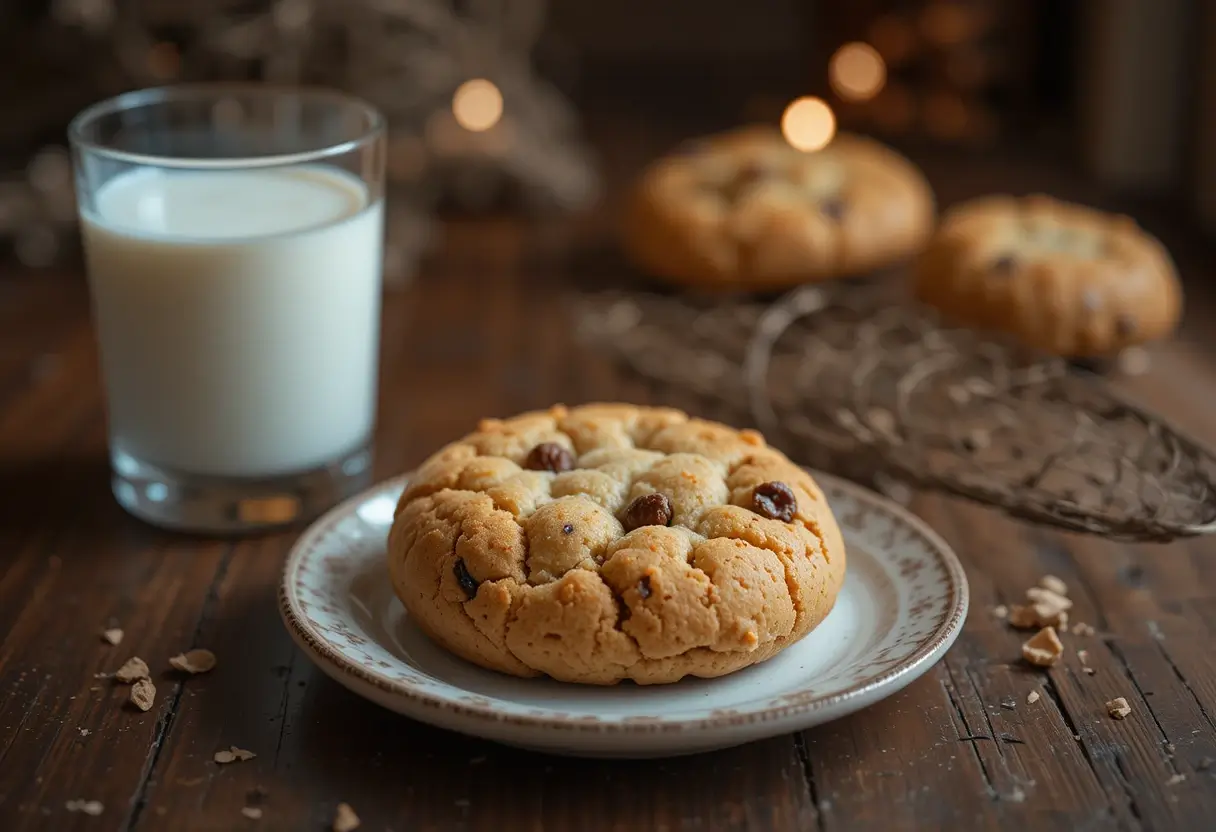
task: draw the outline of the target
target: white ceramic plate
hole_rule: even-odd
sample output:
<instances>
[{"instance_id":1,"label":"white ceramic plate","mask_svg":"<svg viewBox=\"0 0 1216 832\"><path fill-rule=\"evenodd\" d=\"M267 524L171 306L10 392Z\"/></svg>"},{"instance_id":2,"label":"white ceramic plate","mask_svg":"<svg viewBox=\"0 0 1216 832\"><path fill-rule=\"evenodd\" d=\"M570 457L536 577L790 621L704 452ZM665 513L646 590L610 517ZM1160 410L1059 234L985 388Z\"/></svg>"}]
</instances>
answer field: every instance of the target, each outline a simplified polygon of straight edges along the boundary
<instances>
[{"instance_id":1,"label":"white ceramic plate","mask_svg":"<svg viewBox=\"0 0 1216 832\"><path fill-rule=\"evenodd\" d=\"M392 479L333 509L304 533L288 557L280 590L280 612L295 641L325 673L354 692L385 707L433 725L531 749L578 756L651 757L695 753L804 729L846 715L897 692L929 669L952 644L962 626L968 606L968 589L962 567L947 545L919 519L880 496L828 475L816 474L841 525L848 553L847 579L831 614L815 631L771 660L715 680L688 679L674 685L594 687L506 676L470 664L437 647L414 626L390 587L385 562L385 540L405 478Z\"/></svg>"}]
</instances>

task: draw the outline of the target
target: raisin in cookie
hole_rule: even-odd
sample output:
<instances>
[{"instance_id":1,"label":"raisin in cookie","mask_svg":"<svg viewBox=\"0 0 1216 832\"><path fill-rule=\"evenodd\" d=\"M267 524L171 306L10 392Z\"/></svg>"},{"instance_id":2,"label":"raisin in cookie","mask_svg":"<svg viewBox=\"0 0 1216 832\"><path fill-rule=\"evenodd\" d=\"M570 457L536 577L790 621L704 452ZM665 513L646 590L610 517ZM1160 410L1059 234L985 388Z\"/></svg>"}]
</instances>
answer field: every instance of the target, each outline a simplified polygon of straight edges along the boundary
<instances>
[{"instance_id":1,"label":"raisin in cookie","mask_svg":"<svg viewBox=\"0 0 1216 832\"><path fill-rule=\"evenodd\" d=\"M770 658L811 631L831 610L845 574L845 550L838 526L815 480L754 433L691 418L676 410L616 405L588 405L481 422L477 431L437 452L416 471L400 501L389 538L388 559L393 588L422 630L447 649L482 666L518 676L546 675L567 682L611 684L627 678L645 684L674 682L687 675L713 678Z\"/></svg>"},{"instance_id":2,"label":"raisin in cookie","mask_svg":"<svg viewBox=\"0 0 1216 832\"><path fill-rule=\"evenodd\" d=\"M643 173L627 212L624 231L625 250L639 267L664 280L701 289L774 290L808 282L858 274L900 262L917 253L933 228L934 209L932 193L922 174L907 160L874 140L841 134L826 149L809 153L793 149L776 130L752 127L689 143L685 151L658 160Z\"/></svg>"},{"instance_id":3,"label":"raisin in cookie","mask_svg":"<svg viewBox=\"0 0 1216 832\"><path fill-rule=\"evenodd\" d=\"M1113 354L1125 347L1168 335L1181 315L1181 291L1172 261L1162 245L1129 219L1040 196L1021 198L994 195L961 205L947 214L917 268L916 295L952 319L979 328L1009 333L1028 345L1060 356L1083 358Z\"/></svg>"}]
</instances>

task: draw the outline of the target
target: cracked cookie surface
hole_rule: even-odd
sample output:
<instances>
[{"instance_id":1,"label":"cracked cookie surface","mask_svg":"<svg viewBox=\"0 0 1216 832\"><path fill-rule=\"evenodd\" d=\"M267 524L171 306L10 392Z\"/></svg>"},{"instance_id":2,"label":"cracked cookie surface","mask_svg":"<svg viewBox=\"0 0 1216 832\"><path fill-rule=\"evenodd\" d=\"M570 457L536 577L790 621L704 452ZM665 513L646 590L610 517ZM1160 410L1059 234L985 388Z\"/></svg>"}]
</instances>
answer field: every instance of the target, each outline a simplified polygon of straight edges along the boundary
<instances>
[{"instance_id":1,"label":"cracked cookie surface","mask_svg":"<svg viewBox=\"0 0 1216 832\"><path fill-rule=\"evenodd\" d=\"M388 544L389 571L395 591L421 629L445 648L484 667L520 676L546 675L567 682L611 684L628 678L643 684L674 682L687 675L713 678L765 660L809 633L830 611L845 576L845 545L823 494L811 476L754 433L691 418L676 410L612 404L564 408L481 422L477 431L445 447L419 467L398 504Z\"/></svg>"},{"instance_id":2,"label":"cracked cookie surface","mask_svg":"<svg viewBox=\"0 0 1216 832\"><path fill-rule=\"evenodd\" d=\"M951 319L968 326L1010 334L1027 345L1064 357L1097 357L1170 334L1182 313L1182 294L1172 260L1160 242L1139 228L1132 219L1043 196L992 196L961 204L948 213L916 268L916 295Z\"/></svg>"},{"instance_id":3,"label":"cracked cookie surface","mask_svg":"<svg viewBox=\"0 0 1216 832\"><path fill-rule=\"evenodd\" d=\"M920 249L933 227L934 199L925 178L912 163L881 143L859 136L840 134L823 150L805 153L790 146L774 128L747 127L696 141L650 165L641 176L625 218L624 244L633 261L657 278L702 289L768 290L863 273L908 259Z\"/></svg>"}]
</instances>

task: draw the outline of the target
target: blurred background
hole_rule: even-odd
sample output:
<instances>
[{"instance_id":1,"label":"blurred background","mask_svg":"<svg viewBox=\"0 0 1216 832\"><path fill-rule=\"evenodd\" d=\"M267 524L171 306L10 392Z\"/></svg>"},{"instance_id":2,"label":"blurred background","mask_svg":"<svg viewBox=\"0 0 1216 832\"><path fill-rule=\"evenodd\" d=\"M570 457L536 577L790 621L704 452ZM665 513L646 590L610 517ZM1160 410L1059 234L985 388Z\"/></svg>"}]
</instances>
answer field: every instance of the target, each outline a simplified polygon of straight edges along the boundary
<instances>
[{"instance_id":1,"label":"blurred background","mask_svg":"<svg viewBox=\"0 0 1216 832\"><path fill-rule=\"evenodd\" d=\"M0 109L0 233L3 255L37 269L77 256L70 171L63 140L66 123L83 105L124 90L194 80L232 79L324 84L356 92L381 107L391 122L390 176L393 182L387 266L390 281L404 282L437 238L436 213L580 211L619 189L603 187L683 137L752 121L776 122L794 99L812 95L826 103L838 127L875 134L907 153L925 169L943 201L988 190L1044 190L1134 213L1173 246L1171 234L1216 232L1216 11L1209 4L1179 0L759 0L628 0L599 4L560 0L10 0L0 7Z\"/></svg>"}]
</instances>

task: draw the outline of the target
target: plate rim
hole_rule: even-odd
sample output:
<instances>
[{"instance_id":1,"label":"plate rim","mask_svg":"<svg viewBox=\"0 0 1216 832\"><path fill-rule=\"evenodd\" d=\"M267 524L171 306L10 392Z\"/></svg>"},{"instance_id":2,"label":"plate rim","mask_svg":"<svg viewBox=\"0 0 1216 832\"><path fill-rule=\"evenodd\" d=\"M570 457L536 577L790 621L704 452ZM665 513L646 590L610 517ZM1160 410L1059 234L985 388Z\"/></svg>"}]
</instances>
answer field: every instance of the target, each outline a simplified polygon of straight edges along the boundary
<instances>
[{"instance_id":1,"label":"plate rim","mask_svg":"<svg viewBox=\"0 0 1216 832\"><path fill-rule=\"evenodd\" d=\"M834 694L802 698L789 704L771 704L743 714L734 709L706 717L667 720L644 717L610 721L539 712L508 714L491 704L454 702L450 698L416 689L409 683L391 679L348 658L329 645L321 635L313 631L290 588L306 551L369 496L407 483L413 472L386 478L333 507L306 528L290 547L280 574L278 601L280 615L295 643L329 666L320 668L337 681L369 685L380 692L436 712L440 725L449 717L464 717L485 724L533 729L558 729L564 734L621 736L677 733L682 734L730 729L831 711L855 703L861 708L875 701L874 694L893 685L892 694L920 676L948 650L961 631L969 609L970 593L965 571L953 549L928 523L901 505L857 483L818 470L806 468L817 481L830 484L874 508L888 512L926 539L932 552L944 566L950 590L950 613L912 654L870 679L852 685ZM798 696L800 691L782 698Z\"/></svg>"}]
</instances>

